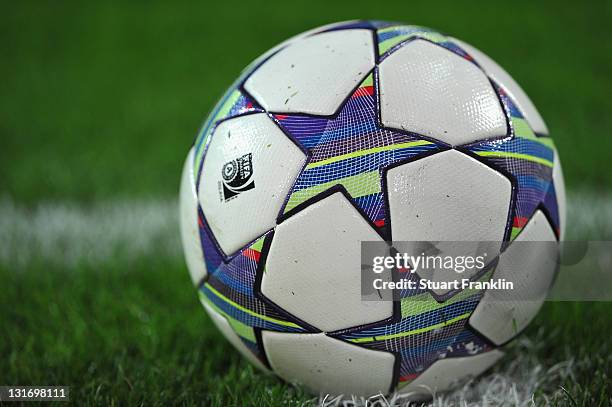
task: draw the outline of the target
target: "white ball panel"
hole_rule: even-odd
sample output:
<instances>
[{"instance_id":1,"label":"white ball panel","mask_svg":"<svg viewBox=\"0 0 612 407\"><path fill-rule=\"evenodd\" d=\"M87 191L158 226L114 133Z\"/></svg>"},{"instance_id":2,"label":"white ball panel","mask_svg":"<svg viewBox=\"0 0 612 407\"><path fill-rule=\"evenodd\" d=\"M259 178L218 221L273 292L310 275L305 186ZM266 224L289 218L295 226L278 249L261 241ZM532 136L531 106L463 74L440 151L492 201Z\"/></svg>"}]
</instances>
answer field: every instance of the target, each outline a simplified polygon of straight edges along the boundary
<instances>
[{"instance_id":1,"label":"white ball panel","mask_svg":"<svg viewBox=\"0 0 612 407\"><path fill-rule=\"evenodd\" d=\"M207 273L200 240L198 221L198 202L195 188L195 184L193 170L193 157L194 153L192 148L189 152L184 164L182 173L180 191L180 201L179 214L182 245L187 265L192 280L195 286L205 277Z\"/></svg>"},{"instance_id":2,"label":"white ball panel","mask_svg":"<svg viewBox=\"0 0 612 407\"><path fill-rule=\"evenodd\" d=\"M205 155L199 189L199 198L207 221L222 250L227 254L233 253L275 226L277 216L289 191L305 162L305 155L272 121L265 113L237 117L223 122L215 130ZM223 190L223 165L251 153L252 179L254 183L254 188L246 190L226 201Z\"/></svg>"},{"instance_id":3,"label":"white ball panel","mask_svg":"<svg viewBox=\"0 0 612 407\"><path fill-rule=\"evenodd\" d=\"M335 27L350 23L358 22L360 20L348 20L339 22L336 23L332 23L321 26L299 33L276 45L258 57L249 64L242 72L249 72L255 67L256 67L272 55L277 52L281 49L286 47L296 42L297 41L323 31L329 30Z\"/></svg>"},{"instance_id":4,"label":"white ball panel","mask_svg":"<svg viewBox=\"0 0 612 407\"><path fill-rule=\"evenodd\" d=\"M208 314L211 318L213 322L225 337L245 358L263 372L270 372L267 368L249 349L231 327L226 318L220 314L207 304L203 302L203 305Z\"/></svg>"},{"instance_id":5,"label":"white ball panel","mask_svg":"<svg viewBox=\"0 0 612 407\"><path fill-rule=\"evenodd\" d=\"M381 112L381 119L384 126L410 131L437 139L452 145L461 145L487 138L503 136L507 133L507 122L498 98L485 74L473 64L452 52L424 40L414 40L393 53L380 64Z\"/></svg>"},{"instance_id":6,"label":"white ball panel","mask_svg":"<svg viewBox=\"0 0 612 407\"><path fill-rule=\"evenodd\" d=\"M386 394L390 389L392 382L395 357L390 353L362 348L336 339L331 338L322 333L318 334L300 334L263 331L262 338L267 357L273 370L281 377L287 381L300 383L317 394L369 396L381 393Z\"/></svg>"},{"instance_id":7,"label":"white ball panel","mask_svg":"<svg viewBox=\"0 0 612 407\"><path fill-rule=\"evenodd\" d=\"M556 237L548 221L543 213L538 210L510 246L501 254L499 263L493 274L493 278L505 279L514 283L514 290L505 290L487 291L479 303L469 320L470 325L497 345L501 345L511 339L524 329L535 316L543 303L554 276L557 263L556 244L537 243L527 244L519 242L556 242Z\"/></svg>"},{"instance_id":8,"label":"white ball panel","mask_svg":"<svg viewBox=\"0 0 612 407\"><path fill-rule=\"evenodd\" d=\"M484 53L471 45L457 39L451 39L462 48L469 53L489 76L506 91L515 102L534 132L546 135L549 133L548 129L543 119L530 99L517 82L500 66L492 59Z\"/></svg>"},{"instance_id":9,"label":"white ball panel","mask_svg":"<svg viewBox=\"0 0 612 407\"><path fill-rule=\"evenodd\" d=\"M566 193L563 173L559 155L556 149L555 152L553 170L553 181L555 188L558 207L559 220L560 226L560 240L564 240L565 236L566 222L567 217L566 200Z\"/></svg>"},{"instance_id":10,"label":"white ball panel","mask_svg":"<svg viewBox=\"0 0 612 407\"><path fill-rule=\"evenodd\" d=\"M383 320L393 315L393 305L391 301L361 301L361 241L383 241L342 193L335 193L312 205L277 226L268 255L261 285L262 293L282 308L315 327L328 332ZM380 275L383 280L391 282L391 273L387 272Z\"/></svg>"},{"instance_id":11,"label":"white ball panel","mask_svg":"<svg viewBox=\"0 0 612 407\"><path fill-rule=\"evenodd\" d=\"M296 40L273 56L255 71L244 84L245 89L268 111L290 113L306 113L318 115L329 115L334 113L349 94L365 77L374 66L374 47L372 33L368 30L352 29L327 32Z\"/></svg>"},{"instance_id":12,"label":"white ball panel","mask_svg":"<svg viewBox=\"0 0 612 407\"><path fill-rule=\"evenodd\" d=\"M421 400L430 398L436 394L450 389L459 382L464 382L479 375L495 364L505 354L498 350L492 350L487 352L472 356L442 359L435 362L418 377L400 389L397 393L404 394L411 394L413 400Z\"/></svg>"},{"instance_id":13,"label":"white ball panel","mask_svg":"<svg viewBox=\"0 0 612 407\"><path fill-rule=\"evenodd\" d=\"M441 251L440 255L458 255L457 250L466 255L474 255L485 251L491 261L499 251L504 237L511 197L511 183L505 176L471 157L455 150L448 150L390 169L387 174L388 194L393 241L440 242L436 245ZM457 275L446 270L434 270L432 274L425 275L417 271L420 276L435 281L449 281L457 279ZM452 242L473 242L473 247L468 243L456 247ZM448 290L441 289L433 291L439 295L446 294ZM485 250L477 242L490 242ZM461 277L468 278L472 275L467 269Z\"/></svg>"}]
</instances>

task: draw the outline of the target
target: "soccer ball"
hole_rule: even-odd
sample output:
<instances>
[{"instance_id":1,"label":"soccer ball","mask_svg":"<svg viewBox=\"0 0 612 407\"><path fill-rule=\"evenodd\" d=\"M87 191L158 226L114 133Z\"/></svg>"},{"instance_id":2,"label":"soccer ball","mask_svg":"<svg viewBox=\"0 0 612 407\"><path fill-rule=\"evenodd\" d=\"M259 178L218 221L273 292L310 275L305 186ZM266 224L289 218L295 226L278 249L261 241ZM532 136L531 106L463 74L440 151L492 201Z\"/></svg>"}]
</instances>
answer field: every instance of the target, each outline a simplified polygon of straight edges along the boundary
<instances>
[{"instance_id":1,"label":"soccer ball","mask_svg":"<svg viewBox=\"0 0 612 407\"><path fill-rule=\"evenodd\" d=\"M563 237L565 198L560 162L544 121L522 89L501 67L474 46L427 28L375 21L353 21L325 26L292 38L269 51L246 68L210 114L189 153L184 166L180 196L181 231L187 265L206 311L226 338L255 366L320 394L369 396L397 391L423 397L451 388L456 382L482 373L502 357L501 347L523 330L533 318L544 300L544 295L524 301L531 285L550 287L556 268L545 256L514 249L514 242L546 241L557 242ZM485 278L502 278L519 266L539 272L511 276L521 287L503 301L493 301L486 290L462 290L458 292L408 291L397 301L362 301L360 277L360 241L495 241L504 243L494 271Z\"/></svg>"}]
</instances>

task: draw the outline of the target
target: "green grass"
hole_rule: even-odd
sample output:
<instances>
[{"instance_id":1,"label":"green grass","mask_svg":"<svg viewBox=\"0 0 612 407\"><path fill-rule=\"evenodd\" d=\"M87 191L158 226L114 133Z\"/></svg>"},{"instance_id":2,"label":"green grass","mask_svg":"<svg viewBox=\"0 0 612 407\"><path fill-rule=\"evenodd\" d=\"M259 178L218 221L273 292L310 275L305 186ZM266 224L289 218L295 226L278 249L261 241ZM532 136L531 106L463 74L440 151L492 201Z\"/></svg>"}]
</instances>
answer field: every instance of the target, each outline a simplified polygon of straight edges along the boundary
<instances>
[{"instance_id":1,"label":"green grass","mask_svg":"<svg viewBox=\"0 0 612 407\"><path fill-rule=\"evenodd\" d=\"M201 403L220 406L235 405L300 405L313 397L274 378L255 371L216 330L199 303L180 258L140 260L131 264L121 261L98 267L82 267L67 270L40 265L21 272L0 266L0 280L5 288L0 299L0 324L3 328L3 338L0 342L0 381L4 384L42 384L71 385L71 399L79 405L95 404L113 405L122 404L163 405L183 403ZM510 348L510 355L495 371L503 372L515 357L536 357L545 369L561 361L576 359L572 377L550 384L543 382L537 398L557 392L556 401L562 405L572 405L569 396L580 406L607 405L612 399L612 385L610 381L612 344L609 335L611 305L604 303L547 303L527 333L534 345L525 351L519 344ZM561 384L570 396L560 393Z\"/></svg>"},{"instance_id":2,"label":"green grass","mask_svg":"<svg viewBox=\"0 0 612 407\"><path fill-rule=\"evenodd\" d=\"M0 30L0 140L0 193L8 193L21 202L34 202L42 198L70 198L90 200L104 197L166 195L176 193L181 164L202 120L223 91L252 59L287 37L323 23L354 18L378 18L427 25L452 34L482 48L505 67L522 84L541 111L559 145L569 185L610 186L612 179L608 159L612 144L611 86L612 54L607 40L612 34L612 2L571 3L514 1L461 4L448 0L433 3L356 1L336 2L318 0L305 2L212 2L170 4L163 2L5 2Z\"/></svg>"},{"instance_id":3,"label":"green grass","mask_svg":"<svg viewBox=\"0 0 612 407\"><path fill-rule=\"evenodd\" d=\"M0 324L3 328L3 339L0 343L0 383L5 384L63 384L71 386L71 399L80 405L89 404L103 405L122 404L166 405L179 402L241 405L283 401L294 403L305 398L301 392L287 387L278 380L258 374L239 357L206 317L188 278L181 259L172 260L144 261L134 264L127 270L124 262L95 269L86 267L75 270L50 269L41 265L22 273L2 267L0 277L8 289L0 299Z\"/></svg>"}]
</instances>

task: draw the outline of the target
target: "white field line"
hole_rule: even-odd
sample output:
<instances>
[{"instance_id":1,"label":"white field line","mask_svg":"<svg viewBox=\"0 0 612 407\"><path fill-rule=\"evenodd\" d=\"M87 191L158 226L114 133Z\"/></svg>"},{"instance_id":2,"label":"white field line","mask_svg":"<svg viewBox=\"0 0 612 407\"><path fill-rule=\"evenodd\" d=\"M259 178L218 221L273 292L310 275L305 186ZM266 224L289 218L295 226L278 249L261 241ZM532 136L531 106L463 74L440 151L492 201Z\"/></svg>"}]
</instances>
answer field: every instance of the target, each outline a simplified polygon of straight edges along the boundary
<instances>
[{"instance_id":1,"label":"white field line","mask_svg":"<svg viewBox=\"0 0 612 407\"><path fill-rule=\"evenodd\" d=\"M96 264L116 260L128 260L151 256L182 256L178 226L177 199L124 200L101 202L86 207L72 202L42 202L29 209L6 198L0 198L0 263L15 267L23 267L35 262L44 264L71 267L81 264ZM612 194L597 194L592 192L569 194L567 240L589 239L594 240L612 239Z\"/></svg>"},{"instance_id":2,"label":"white field line","mask_svg":"<svg viewBox=\"0 0 612 407\"><path fill-rule=\"evenodd\" d=\"M581 192L573 191L568 193L567 223L566 236L566 240L612 240L612 191L607 191L603 193L590 190L585 190Z\"/></svg>"},{"instance_id":3,"label":"white field line","mask_svg":"<svg viewBox=\"0 0 612 407\"><path fill-rule=\"evenodd\" d=\"M176 199L144 200L126 200L105 202L86 207L73 203L41 203L32 208L24 208L5 198L0 200L0 263L15 267L24 267L34 262L46 265L58 265L69 267L85 264L93 265L115 260L130 260L150 256L180 256L181 252L178 223L178 208Z\"/></svg>"}]
</instances>

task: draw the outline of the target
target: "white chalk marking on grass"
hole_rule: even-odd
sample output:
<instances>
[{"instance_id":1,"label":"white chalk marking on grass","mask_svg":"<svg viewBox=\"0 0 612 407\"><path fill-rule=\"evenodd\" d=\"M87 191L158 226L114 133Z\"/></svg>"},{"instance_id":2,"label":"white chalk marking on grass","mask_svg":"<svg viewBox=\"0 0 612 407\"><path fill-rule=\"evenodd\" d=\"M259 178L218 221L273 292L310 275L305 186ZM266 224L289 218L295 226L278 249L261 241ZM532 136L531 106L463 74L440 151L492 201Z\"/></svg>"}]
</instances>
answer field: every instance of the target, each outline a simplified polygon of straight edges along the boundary
<instances>
[{"instance_id":1,"label":"white chalk marking on grass","mask_svg":"<svg viewBox=\"0 0 612 407\"><path fill-rule=\"evenodd\" d=\"M538 359L537 355L541 352L542 345L551 338L543 338L543 333L539 332L534 339L522 336L504 350L506 355L499 364L483 375L473 379L451 392L432 395L433 399L423 404L429 407L500 407L504 406L523 407L547 404L556 404L567 402L567 395L561 390L561 386L568 380L575 381L575 374L577 366L590 366L591 362L587 360L578 363L573 360L566 360L545 368ZM409 395L396 393L383 398L379 397L374 399L356 398L352 400L353 404L345 404L356 407L367 407L371 406L388 407L403 407L408 405ZM330 397L320 397L312 405L329 406L344 406L341 400Z\"/></svg>"},{"instance_id":2,"label":"white chalk marking on grass","mask_svg":"<svg viewBox=\"0 0 612 407\"><path fill-rule=\"evenodd\" d=\"M178 204L176 199L122 200L101 202L86 206L73 202L42 202L30 208L17 204L8 198L0 198L0 263L16 267L22 267L36 262L44 264L72 267L81 264L97 264L115 259L134 259L149 256L182 256L178 226ZM592 191L569 193L567 240L589 239L594 240L612 239L612 194L598 194Z\"/></svg>"},{"instance_id":3,"label":"white chalk marking on grass","mask_svg":"<svg viewBox=\"0 0 612 407\"><path fill-rule=\"evenodd\" d=\"M0 198L0 263L15 267L23 267L34 263L72 267L84 264L94 265L114 260L124 261L149 256L182 256L178 226L178 211L177 201L172 199L148 200L126 200L103 202L86 207L73 202L63 203L59 202L41 203L29 208L16 204L8 198Z\"/></svg>"},{"instance_id":4,"label":"white chalk marking on grass","mask_svg":"<svg viewBox=\"0 0 612 407\"><path fill-rule=\"evenodd\" d=\"M612 191L602 193L591 190L585 190L581 191L572 191L568 193L566 240L612 240Z\"/></svg>"},{"instance_id":5,"label":"white chalk marking on grass","mask_svg":"<svg viewBox=\"0 0 612 407\"><path fill-rule=\"evenodd\" d=\"M560 393L559 386L573 375L574 360L559 362L549 367L544 367L537 358L538 351L535 341L522 335L506 352L510 354L497 366L492 369L489 373L470 381L460 388L446 394L436 395L430 405L434 407L457 406L481 406L485 407L500 406L513 406L517 407L541 405L544 400L549 402L554 400L558 403L566 400L565 395ZM535 394L538 393L537 400Z\"/></svg>"}]
</instances>

